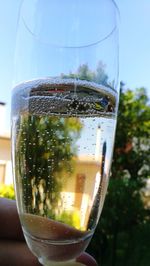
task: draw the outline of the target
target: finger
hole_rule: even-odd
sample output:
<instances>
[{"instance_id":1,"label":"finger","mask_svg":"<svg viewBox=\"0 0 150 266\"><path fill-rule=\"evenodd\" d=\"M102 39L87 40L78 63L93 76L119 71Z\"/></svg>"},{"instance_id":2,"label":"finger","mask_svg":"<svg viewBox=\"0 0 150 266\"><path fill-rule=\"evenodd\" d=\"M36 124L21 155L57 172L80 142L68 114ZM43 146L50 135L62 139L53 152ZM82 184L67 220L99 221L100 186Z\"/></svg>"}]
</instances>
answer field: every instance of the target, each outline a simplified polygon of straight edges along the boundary
<instances>
[{"instance_id":1,"label":"finger","mask_svg":"<svg viewBox=\"0 0 150 266\"><path fill-rule=\"evenodd\" d=\"M5 240L4 241L0 241L0 265L7 266L31 266L41 266L41 265L38 261L38 260L31 252L28 248L26 244L22 242L13 241L13 242ZM97 266L97 264L95 260L89 255L85 253L84 252L77 260L77 262L81 262L81 263L86 265L87 266Z\"/></svg>"},{"instance_id":2,"label":"finger","mask_svg":"<svg viewBox=\"0 0 150 266\"><path fill-rule=\"evenodd\" d=\"M7 266L31 266L41 266L41 265L38 261L38 260L30 251L25 243L21 242L13 241L13 242L5 240L1 241L0 242L0 265ZM85 253L84 253L76 260L86 265L87 266L97 266L97 264L93 258L89 255Z\"/></svg>"},{"instance_id":3,"label":"finger","mask_svg":"<svg viewBox=\"0 0 150 266\"><path fill-rule=\"evenodd\" d=\"M38 261L38 260L30 251L25 243L23 242L12 241L4 240L5 241L0 241L0 265L7 266L41 266L41 265Z\"/></svg>"},{"instance_id":4,"label":"finger","mask_svg":"<svg viewBox=\"0 0 150 266\"><path fill-rule=\"evenodd\" d=\"M98 265L93 257L92 257L88 254L86 253L82 253L84 254L81 254L79 258L78 257L77 262L80 262L86 265L87 266L98 266Z\"/></svg>"},{"instance_id":5,"label":"finger","mask_svg":"<svg viewBox=\"0 0 150 266\"><path fill-rule=\"evenodd\" d=\"M2 198L0 198L0 239L19 240L24 240L24 238L21 227L15 201L10 200ZM77 262L80 262L88 266L97 266L97 264L95 260L89 255L85 253L83 253L77 260ZM30 253L30 257L32 255L33 258L37 260L32 254L24 243L17 243L17 241L15 245L13 241L13 246L11 241L10 242L13 248L11 248L11 249L12 258L15 250L17 255L18 254L17 249L18 248L23 251L23 254L26 254L26 252ZM6 265L13 266L13 264L10 264L10 257L6 255L6 258L9 260L9 264L4 264ZM6 246L3 246L3 255L4 253L4 247L7 254L7 250ZM0 260L2 256L2 250L0 247ZM22 264L14 264L14 266L20 265ZM0 263L0 265L5 265ZM27 265L29 264L24 264ZM35 264L30 264L33 265ZM39 265L41 264L36 264Z\"/></svg>"},{"instance_id":6,"label":"finger","mask_svg":"<svg viewBox=\"0 0 150 266\"><path fill-rule=\"evenodd\" d=\"M0 239L5 239L20 240L24 240L24 238L21 227L15 201L10 200L2 198L0 198Z\"/></svg>"}]
</instances>

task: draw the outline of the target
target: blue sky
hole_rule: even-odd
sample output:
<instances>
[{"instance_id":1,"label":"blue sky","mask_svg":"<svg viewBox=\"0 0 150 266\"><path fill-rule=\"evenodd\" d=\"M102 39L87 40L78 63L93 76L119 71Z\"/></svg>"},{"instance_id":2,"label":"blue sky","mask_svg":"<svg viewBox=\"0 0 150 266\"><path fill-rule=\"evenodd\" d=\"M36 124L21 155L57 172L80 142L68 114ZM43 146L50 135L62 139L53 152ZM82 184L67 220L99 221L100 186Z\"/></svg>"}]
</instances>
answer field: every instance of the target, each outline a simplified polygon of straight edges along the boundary
<instances>
[{"instance_id":1,"label":"blue sky","mask_svg":"<svg viewBox=\"0 0 150 266\"><path fill-rule=\"evenodd\" d=\"M120 14L121 18L120 23L120 79L124 81L127 87L134 89L137 87L144 86L150 91L150 0L115 0L120 10ZM7 103L7 127L9 127L10 107L11 90L12 86L13 74L13 60L15 44L16 28L19 7L22 0L0 0L0 34L1 38L0 43L0 76L1 82L0 97L0 101L3 101Z\"/></svg>"}]
</instances>

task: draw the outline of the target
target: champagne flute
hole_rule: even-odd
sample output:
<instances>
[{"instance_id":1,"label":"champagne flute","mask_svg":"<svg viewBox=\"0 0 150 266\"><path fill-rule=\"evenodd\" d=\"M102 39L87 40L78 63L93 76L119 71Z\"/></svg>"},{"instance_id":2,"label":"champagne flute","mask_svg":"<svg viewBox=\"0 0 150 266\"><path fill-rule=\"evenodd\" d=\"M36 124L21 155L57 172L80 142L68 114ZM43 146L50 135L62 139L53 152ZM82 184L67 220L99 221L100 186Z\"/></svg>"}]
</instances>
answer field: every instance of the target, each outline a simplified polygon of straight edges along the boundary
<instances>
[{"instance_id":1,"label":"champagne flute","mask_svg":"<svg viewBox=\"0 0 150 266\"><path fill-rule=\"evenodd\" d=\"M93 234L101 213L107 189L111 164L115 133L118 103L118 41L117 8L113 0L44 0L24 0L21 7L18 25L15 60L15 82L12 94L12 151L13 171L17 205L19 215L24 235L29 248L44 266L69 265L82 265L74 261L86 249Z\"/></svg>"}]
</instances>

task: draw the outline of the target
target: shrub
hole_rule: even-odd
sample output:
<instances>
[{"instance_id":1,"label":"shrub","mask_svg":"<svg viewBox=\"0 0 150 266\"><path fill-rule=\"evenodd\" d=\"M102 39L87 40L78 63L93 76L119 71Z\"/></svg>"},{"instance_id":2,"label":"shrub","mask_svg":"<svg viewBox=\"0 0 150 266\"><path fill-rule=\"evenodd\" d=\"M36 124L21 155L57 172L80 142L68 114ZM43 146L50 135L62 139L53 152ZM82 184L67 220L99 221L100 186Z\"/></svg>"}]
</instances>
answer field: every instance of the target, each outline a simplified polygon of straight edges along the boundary
<instances>
[{"instance_id":1,"label":"shrub","mask_svg":"<svg viewBox=\"0 0 150 266\"><path fill-rule=\"evenodd\" d=\"M4 197L10 199L15 199L15 194L14 190L13 185L8 185L0 184L0 197Z\"/></svg>"}]
</instances>

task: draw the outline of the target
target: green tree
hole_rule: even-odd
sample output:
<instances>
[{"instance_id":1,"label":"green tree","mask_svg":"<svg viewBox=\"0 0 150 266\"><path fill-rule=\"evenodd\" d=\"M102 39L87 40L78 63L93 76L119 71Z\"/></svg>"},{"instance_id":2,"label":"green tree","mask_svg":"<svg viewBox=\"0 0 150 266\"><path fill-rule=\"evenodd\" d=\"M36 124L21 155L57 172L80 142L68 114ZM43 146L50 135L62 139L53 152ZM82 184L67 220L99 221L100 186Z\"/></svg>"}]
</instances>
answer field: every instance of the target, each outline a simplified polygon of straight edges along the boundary
<instances>
[{"instance_id":1,"label":"green tree","mask_svg":"<svg viewBox=\"0 0 150 266\"><path fill-rule=\"evenodd\" d=\"M124 265L149 266L149 251L148 238L145 233L147 227L147 235L150 236L150 221L149 210L146 209L142 200L141 193L142 188L145 187L145 182L150 176L150 109L148 97L144 88L137 89L134 91L121 89L120 102L116 138L110 183L104 206L103 212L94 237L89 248L89 250L97 259L100 265L119 266ZM145 242L144 249L142 247L144 240ZM139 256L138 252L141 247L141 252Z\"/></svg>"},{"instance_id":2,"label":"green tree","mask_svg":"<svg viewBox=\"0 0 150 266\"><path fill-rule=\"evenodd\" d=\"M149 101L148 97L144 88L140 88L135 91L128 90L124 93L122 88L121 91L120 100L120 104L118 116L118 125L116 135L116 140L114 156L113 158L112 173L113 178L119 177L127 175L132 179L139 179L147 178L150 172L150 110Z\"/></svg>"},{"instance_id":3,"label":"green tree","mask_svg":"<svg viewBox=\"0 0 150 266\"><path fill-rule=\"evenodd\" d=\"M96 69L94 71L89 68L88 64L83 64L79 66L77 70L73 74L72 72L68 75L62 74L61 77L64 78L76 78L80 80L92 81L102 85L109 86L109 78L107 74L106 73L105 68L106 68L105 64L101 61L100 60L97 64Z\"/></svg>"},{"instance_id":4,"label":"green tree","mask_svg":"<svg viewBox=\"0 0 150 266\"><path fill-rule=\"evenodd\" d=\"M105 63L104 65L102 61L99 61L97 66L95 76L94 81L100 84L106 85L107 87L108 83L108 75L106 74L105 67L106 69Z\"/></svg>"},{"instance_id":5,"label":"green tree","mask_svg":"<svg viewBox=\"0 0 150 266\"><path fill-rule=\"evenodd\" d=\"M25 211L42 215L53 217L56 214L53 211L58 203L60 192L63 180L63 175L62 171L66 171L71 173L73 161L72 159L76 154L76 149L75 142L79 135L81 124L77 118L65 118L63 117L60 119L56 117L29 115L26 114L21 116L19 122L18 120L16 147L16 162L19 162L16 166L16 177L18 181L17 184L21 183L23 199Z\"/></svg>"}]
</instances>

